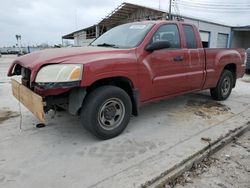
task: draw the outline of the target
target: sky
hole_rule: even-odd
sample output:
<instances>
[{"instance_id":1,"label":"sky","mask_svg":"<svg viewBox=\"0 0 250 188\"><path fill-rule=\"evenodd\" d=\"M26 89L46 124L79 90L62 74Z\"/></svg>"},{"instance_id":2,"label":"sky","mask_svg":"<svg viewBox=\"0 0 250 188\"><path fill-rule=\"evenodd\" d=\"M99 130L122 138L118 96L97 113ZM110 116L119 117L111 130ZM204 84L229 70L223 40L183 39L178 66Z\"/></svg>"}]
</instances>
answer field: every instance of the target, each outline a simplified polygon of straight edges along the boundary
<instances>
[{"instance_id":1,"label":"sky","mask_svg":"<svg viewBox=\"0 0 250 188\"><path fill-rule=\"evenodd\" d=\"M158 9L159 7L163 10L168 10L168 4L169 0L6 0L2 0L0 8L0 47L7 46L12 46L16 44L15 34L22 35L22 43L24 46L45 43L52 45L61 43L61 36L97 23L119 5L123 2L128 2L142 5ZM174 0L178 6L173 7L173 13L179 13L182 15L190 16L229 25L238 26L250 25L250 0Z\"/></svg>"}]
</instances>

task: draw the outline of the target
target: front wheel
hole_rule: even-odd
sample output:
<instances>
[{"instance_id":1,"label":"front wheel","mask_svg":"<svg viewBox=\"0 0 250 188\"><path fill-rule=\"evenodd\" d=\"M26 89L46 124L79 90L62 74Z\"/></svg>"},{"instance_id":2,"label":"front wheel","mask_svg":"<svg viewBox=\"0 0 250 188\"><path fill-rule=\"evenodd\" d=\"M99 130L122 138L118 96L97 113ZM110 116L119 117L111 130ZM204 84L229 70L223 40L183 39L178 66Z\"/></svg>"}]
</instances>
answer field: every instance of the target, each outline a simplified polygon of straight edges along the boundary
<instances>
[{"instance_id":1,"label":"front wheel","mask_svg":"<svg viewBox=\"0 0 250 188\"><path fill-rule=\"evenodd\" d=\"M126 92L120 88L113 86L103 86L96 89L89 94L83 104L81 112L81 122L85 128L98 137L102 139L109 139L119 135L126 127L129 122L132 111L132 106L130 98Z\"/></svg>"},{"instance_id":2,"label":"front wheel","mask_svg":"<svg viewBox=\"0 0 250 188\"><path fill-rule=\"evenodd\" d=\"M232 72L228 70L224 70L216 87L211 89L210 88L211 97L215 100L220 100L218 101L226 100L230 95L233 87L234 81L234 77Z\"/></svg>"}]
</instances>

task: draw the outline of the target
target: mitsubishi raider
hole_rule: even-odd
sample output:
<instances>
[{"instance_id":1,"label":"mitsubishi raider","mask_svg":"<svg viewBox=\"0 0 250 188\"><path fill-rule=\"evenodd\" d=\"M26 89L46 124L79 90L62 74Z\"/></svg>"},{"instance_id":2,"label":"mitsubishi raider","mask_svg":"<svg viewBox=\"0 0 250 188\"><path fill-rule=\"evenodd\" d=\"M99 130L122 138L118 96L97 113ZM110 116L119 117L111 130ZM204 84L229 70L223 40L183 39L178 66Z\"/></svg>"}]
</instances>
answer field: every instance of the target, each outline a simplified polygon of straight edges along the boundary
<instances>
[{"instance_id":1,"label":"mitsubishi raider","mask_svg":"<svg viewBox=\"0 0 250 188\"><path fill-rule=\"evenodd\" d=\"M138 115L139 107L144 104L192 92L209 89L214 100L224 100L228 98L236 83L236 79L242 77L245 71L246 54L244 49L207 49L202 47L202 42L198 30L194 25L182 22L168 21L146 21L130 23L118 26L108 31L94 41L87 47L68 48L43 50L19 57L14 61L9 70L8 76L21 75L21 84L12 78L12 85L13 95L31 111L44 124L44 114L51 109L61 108L65 109L71 114L80 116L81 124L93 134L102 139L112 138L120 134L125 128L129 122L131 115Z\"/></svg>"}]
</instances>

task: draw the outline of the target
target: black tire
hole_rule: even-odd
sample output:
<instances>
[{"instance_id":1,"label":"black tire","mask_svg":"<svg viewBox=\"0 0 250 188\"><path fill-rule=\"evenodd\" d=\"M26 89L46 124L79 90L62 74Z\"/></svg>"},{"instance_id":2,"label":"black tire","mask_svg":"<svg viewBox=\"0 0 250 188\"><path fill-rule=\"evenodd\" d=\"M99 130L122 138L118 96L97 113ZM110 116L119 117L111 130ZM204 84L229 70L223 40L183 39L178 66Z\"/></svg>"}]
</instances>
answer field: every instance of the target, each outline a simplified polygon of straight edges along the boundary
<instances>
[{"instance_id":1,"label":"black tire","mask_svg":"<svg viewBox=\"0 0 250 188\"><path fill-rule=\"evenodd\" d=\"M131 100L129 96L125 91L120 88L113 86L101 86L90 93L84 101L82 107L80 118L82 125L89 131L96 136L101 139L109 139L118 136L126 127L129 122L132 111L132 107Z\"/></svg>"},{"instance_id":2,"label":"black tire","mask_svg":"<svg viewBox=\"0 0 250 188\"><path fill-rule=\"evenodd\" d=\"M250 69L246 69L245 72L246 74L250 74Z\"/></svg>"},{"instance_id":3,"label":"black tire","mask_svg":"<svg viewBox=\"0 0 250 188\"><path fill-rule=\"evenodd\" d=\"M230 96L235 80L234 76L232 72L228 70L224 70L222 73L220 78L218 82L216 87L211 89L210 88L211 97L215 100L216 100L220 101L225 100Z\"/></svg>"}]
</instances>

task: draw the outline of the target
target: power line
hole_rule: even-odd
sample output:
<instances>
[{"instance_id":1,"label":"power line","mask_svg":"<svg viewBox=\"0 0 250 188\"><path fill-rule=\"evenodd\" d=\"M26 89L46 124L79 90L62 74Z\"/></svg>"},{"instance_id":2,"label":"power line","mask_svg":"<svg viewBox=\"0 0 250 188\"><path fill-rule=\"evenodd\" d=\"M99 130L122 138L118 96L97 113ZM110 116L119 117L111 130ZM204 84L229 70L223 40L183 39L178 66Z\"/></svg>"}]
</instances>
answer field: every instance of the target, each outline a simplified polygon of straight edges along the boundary
<instances>
[{"instance_id":1,"label":"power line","mask_svg":"<svg viewBox=\"0 0 250 188\"><path fill-rule=\"evenodd\" d=\"M188 0L182 0L182 2L190 3L195 4L204 5L219 6L249 6L250 4L250 3L238 3L240 2L234 3L221 3L217 1L215 2L213 2L209 1L211 2L207 2L201 1L203 2L198 1Z\"/></svg>"},{"instance_id":2,"label":"power line","mask_svg":"<svg viewBox=\"0 0 250 188\"><path fill-rule=\"evenodd\" d=\"M241 11L250 11L250 6L246 6L230 7L224 5L222 6L206 5L201 5L193 3L181 2L177 3L181 6L182 6L190 8L204 9L208 10L223 11L230 11L234 12Z\"/></svg>"},{"instance_id":3,"label":"power line","mask_svg":"<svg viewBox=\"0 0 250 188\"><path fill-rule=\"evenodd\" d=\"M180 16L180 11L178 6L179 0L173 0L173 3L172 4L175 10L176 15L179 16Z\"/></svg>"},{"instance_id":4,"label":"power line","mask_svg":"<svg viewBox=\"0 0 250 188\"><path fill-rule=\"evenodd\" d=\"M206 11L219 12L240 12L238 13L243 12L250 12L250 9L221 9L220 7L220 9L205 7L200 7L189 5L181 4L180 2L179 6L185 8L192 9L198 11L196 10L202 9L202 12L205 8Z\"/></svg>"},{"instance_id":5,"label":"power line","mask_svg":"<svg viewBox=\"0 0 250 188\"><path fill-rule=\"evenodd\" d=\"M183 7L190 8L192 7L192 9L196 8L197 9L205 9L211 11L211 10L220 11L230 12L235 12L244 11L242 12L249 11L250 13L250 4L245 5L245 6L241 4L242 5L238 4L237 6L230 6L223 4L224 5L218 4L197 4L197 2L188 3L187 0L186 1L186 2L182 0L182 2L178 4Z\"/></svg>"},{"instance_id":6,"label":"power line","mask_svg":"<svg viewBox=\"0 0 250 188\"><path fill-rule=\"evenodd\" d=\"M197 5L193 4L192 6L192 4L180 3L178 4L189 6L198 7L207 8L222 9L250 9L250 6L235 7L221 6L209 6Z\"/></svg>"},{"instance_id":7,"label":"power line","mask_svg":"<svg viewBox=\"0 0 250 188\"><path fill-rule=\"evenodd\" d=\"M241 6L236 7L222 6L218 6L204 5L200 5L192 3L189 3L181 2L178 4L182 5L195 7L202 8L206 8L221 9L249 9L250 11L250 5L248 6L243 6L239 7Z\"/></svg>"}]
</instances>

